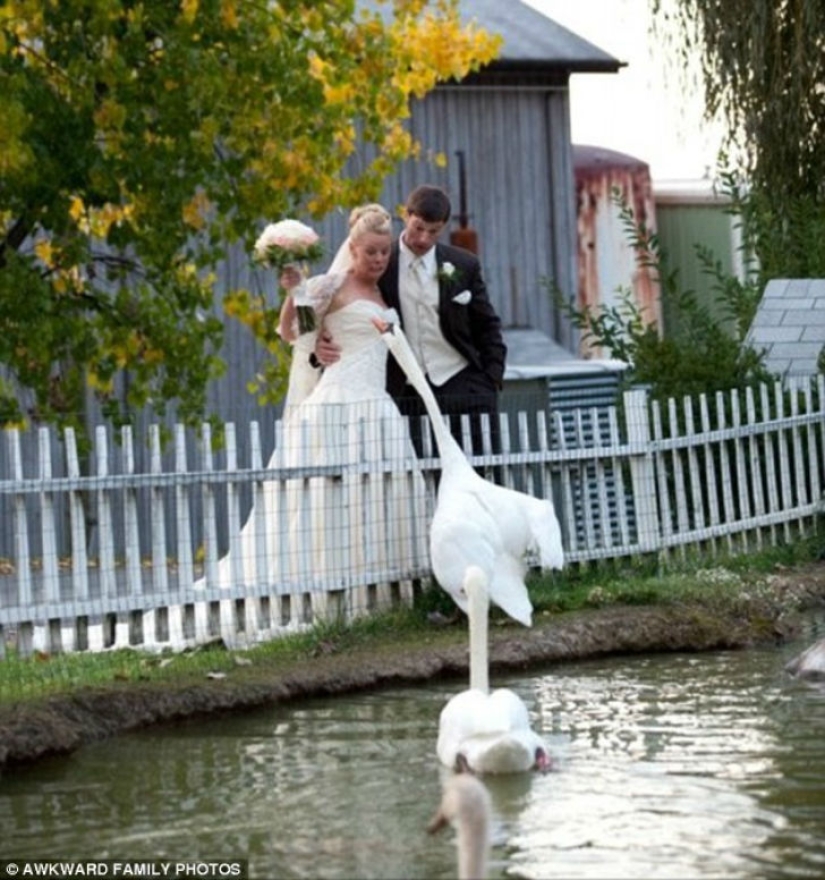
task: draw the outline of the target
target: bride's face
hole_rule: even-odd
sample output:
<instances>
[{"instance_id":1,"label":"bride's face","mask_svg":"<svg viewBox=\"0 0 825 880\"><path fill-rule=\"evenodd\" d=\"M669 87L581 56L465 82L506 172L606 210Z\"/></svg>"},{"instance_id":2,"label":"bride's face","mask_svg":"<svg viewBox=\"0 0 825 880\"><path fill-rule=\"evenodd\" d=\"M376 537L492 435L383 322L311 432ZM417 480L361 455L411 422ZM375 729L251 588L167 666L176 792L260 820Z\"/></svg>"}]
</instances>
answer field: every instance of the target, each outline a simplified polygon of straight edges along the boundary
<instances>
[{"instance_id":1,"label":"bride's face","mask_svg":"<svg viewBox=\"0 0 825 880\"><path fill-rule=\"evenodd\" d=\"M391 236L375 233L366 233L351 243L353 261L352 265L353 273L366 280L377 281L386 269L390 255L392 243Z\"/></svg>"}]
</instances>

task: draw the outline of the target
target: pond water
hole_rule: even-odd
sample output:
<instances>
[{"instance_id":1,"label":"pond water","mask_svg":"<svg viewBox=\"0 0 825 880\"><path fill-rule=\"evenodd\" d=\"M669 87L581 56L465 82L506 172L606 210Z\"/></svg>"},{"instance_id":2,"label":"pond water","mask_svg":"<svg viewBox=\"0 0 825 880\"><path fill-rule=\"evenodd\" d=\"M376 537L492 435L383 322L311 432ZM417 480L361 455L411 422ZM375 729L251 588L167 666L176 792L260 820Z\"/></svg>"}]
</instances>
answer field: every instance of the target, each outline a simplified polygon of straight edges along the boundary
<instances>
[{"instance_id":1,"label":"pond water","mask_svg":"<svg viewBox=\"0 0 825 880\"><path fill-rule=\"evenodd\" d=\"M783 671L784 662L821 634L821 622L807 641L778 648L719 653L620 657L553 667L516 678L494 677L493 685L507 684L524 697L555 758L554 772L487 780L494 804L495 841L491 869L493 877L558 878L786 878L825 877L825 686L793 681ZM119 737L28 768L6 773L0 780L0 858L226 860L248 859L250 878L448 878L456 875L456 852L451 831L432 838L424 830L438 802L442 773L434 756L439 708L462 683L443 683L310 701Z\"/></svg>"}]
</instances>

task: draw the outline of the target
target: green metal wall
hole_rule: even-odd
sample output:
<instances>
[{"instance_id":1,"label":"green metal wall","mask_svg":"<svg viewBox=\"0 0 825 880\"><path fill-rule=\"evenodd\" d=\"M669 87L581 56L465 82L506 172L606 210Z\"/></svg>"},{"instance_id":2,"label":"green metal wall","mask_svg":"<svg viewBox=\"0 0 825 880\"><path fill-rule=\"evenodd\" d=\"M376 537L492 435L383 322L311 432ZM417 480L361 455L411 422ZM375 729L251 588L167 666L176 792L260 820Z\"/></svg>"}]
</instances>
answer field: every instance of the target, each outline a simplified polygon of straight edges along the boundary
<instances>
[{"instance_id":1,"label":"green metal wall","mask_svg":"<svg viewBox=\"0 0 825 880\"><path fill-rule=\"evenodd\" d=\"M721 261L724 273L741 276L741 256L738 251L735 218L726 212L726 206L723 202L707 203L681 203L669 200L656 202L656 223L658 234L670 268L678 268L680 289L694 291L699 303L709 308L713 316L720 321L726 320L724 313L718 302L718 294L714 289L715 279L705 271L696 253L696 243L713 250L714 260ZM679 333L679 319L665 299L662 312L665 333L672 336Z\"/></svg>"}]
</instances>

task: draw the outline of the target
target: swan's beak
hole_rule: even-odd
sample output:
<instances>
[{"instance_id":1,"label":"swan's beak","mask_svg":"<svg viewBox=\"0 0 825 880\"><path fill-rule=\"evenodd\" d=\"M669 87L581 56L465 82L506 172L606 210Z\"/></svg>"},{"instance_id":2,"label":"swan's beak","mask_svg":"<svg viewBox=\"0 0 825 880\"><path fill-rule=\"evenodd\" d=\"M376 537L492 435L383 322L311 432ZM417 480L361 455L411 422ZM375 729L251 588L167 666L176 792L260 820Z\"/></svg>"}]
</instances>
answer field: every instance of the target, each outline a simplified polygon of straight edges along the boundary
<instances>
[{"instance_id":1,"label":"swan's beak","mask_svg":"<svg viewBox=\"0 0 825 880\"><path fill-rule=\"evenodd\" d=\"M385 321L377 317L372 317L372 322L379 332L383 334L388 332L393 334L393 324Z\"/></svg>"}]
</instances>

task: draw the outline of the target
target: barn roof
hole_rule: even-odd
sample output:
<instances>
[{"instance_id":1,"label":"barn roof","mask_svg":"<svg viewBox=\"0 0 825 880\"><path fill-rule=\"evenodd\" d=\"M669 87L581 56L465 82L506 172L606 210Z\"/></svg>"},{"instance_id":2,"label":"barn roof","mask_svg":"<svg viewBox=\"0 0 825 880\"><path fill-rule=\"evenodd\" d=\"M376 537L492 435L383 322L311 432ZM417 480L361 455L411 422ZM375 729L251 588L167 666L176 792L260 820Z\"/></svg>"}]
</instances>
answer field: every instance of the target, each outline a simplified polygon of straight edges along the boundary
<instances>
[{"instance_id":1,"label":"barn roof","mask_svg":"<svg viewBox=\"0 0 825 880\"><path fill-rule=\"evenodd\" d=\"M566 83L569 73L602 72L615 73L626 64L519 0L457 0L462 21L476 23L488 31L502 35L503 45L499 58L482 71L468 76L463 82L467 84L505 81L519 84ZM359 7L380 11L385 17L391 16L391 4L374 0L358 0Z\"/></svg>"},{"instance_id":2,"label":"barn roof","mask_svg":"<svg viewBox=\"0 0 825 880\"><path fill-rule=\"evenodd\" d=\"M499 33L503 38L503 46L499 59L491 66L564 70L569 73L578 72L617 72L624 63L519 0L458 0L462 19L475 21L489 31Z\"/></svg>"}]
</instances>

